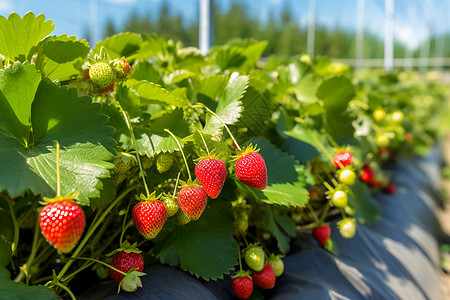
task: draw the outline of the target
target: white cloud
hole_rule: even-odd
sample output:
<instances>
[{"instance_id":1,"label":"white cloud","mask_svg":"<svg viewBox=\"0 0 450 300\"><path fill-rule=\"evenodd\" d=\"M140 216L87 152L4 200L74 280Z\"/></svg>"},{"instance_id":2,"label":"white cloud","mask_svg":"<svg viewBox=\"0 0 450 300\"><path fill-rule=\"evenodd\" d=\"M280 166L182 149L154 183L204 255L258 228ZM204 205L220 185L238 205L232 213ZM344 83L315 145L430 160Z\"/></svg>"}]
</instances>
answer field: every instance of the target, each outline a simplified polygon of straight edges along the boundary
<instances>
[{"instance_id":1,"label":"white cloud","mask_svg":"<svg viewBox=\"0 0 450 300\"><path fill-rule=\"evenodd\" d=\"M0 14L8 16L6 15L8 15L13 11L14 7L13 2L10 0L0 0Z\"/></svg>"},{"instance_id":2,"label":"white cloud","mask_svg":"<svg viewBox=\"0 0 450 300\"><path fill-rule=\"evenodd\" d=\"M423 29L419 28L413 28L412 26L396 24L395 29L395 38L405 45L407 47L412 50L418 47L423 41L427 39L428 35L427 31Z\"/></svg>"}]
</instances>

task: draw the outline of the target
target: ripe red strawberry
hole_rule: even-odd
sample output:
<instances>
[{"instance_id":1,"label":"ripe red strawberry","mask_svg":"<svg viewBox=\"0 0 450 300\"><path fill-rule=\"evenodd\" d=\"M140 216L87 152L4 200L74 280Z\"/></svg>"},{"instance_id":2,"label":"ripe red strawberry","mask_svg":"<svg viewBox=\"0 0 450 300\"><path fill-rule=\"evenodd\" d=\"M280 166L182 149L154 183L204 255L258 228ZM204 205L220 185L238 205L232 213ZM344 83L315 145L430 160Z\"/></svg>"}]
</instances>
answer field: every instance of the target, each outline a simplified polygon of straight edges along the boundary
<instances>
[{"instance_id":1,"label":"ripe red strawberry","mask_svg":"<svg viewBox=\"0 0 450 300\"><path fill-rule=\"evenodd\" d=\"M267 185L267 171L265 162L263 158L252 145L248 146L238 157L235 167L236 176L238 177L240 181L249 186L260 190L264 190Z\"/></svg>"},{"instance_id":2,"label":"ripe red strawberry","mask_svg":"<svg viewBox=\"0 0 450 300\"><path fill-rule=\"evenodd\" d=\"M195 167L195 174L198 180L202 186L205 192L209 197L213 199L217 198L221 191L223 186L226 179L227 171L224 163L220 160L216 158L210 157L212 158L206 157L208 158L201 159Z\"/></svg>"},{"instance_id":3,"label":"ripe red strawberry","mask_svg":"<svg viewBox=\"0 0 450 300\"><path fill-rule=\"evenodd\" d=\"M362 169L362 171L360 176L361 180L367 183L373 183L373 182L375 178L375 171L368 165L364 165Z\"/></svg>"},{"instance_id":4,"label":"ripe red strawberry","mask_svg":"<svg viewBox=\"0 0 450 300\"><path fill-rule=\"evenodd\" d=\"M98 89L103 89L108 87L114 80L114 75L113 71L110 66L106 63L102 62L98 62L91 66L89 70L89 75L91 80Z\"/></svg>"},{"instance_id":5,"label":"ripe red strawberry","mask_svg":"<svg viewBox=\"0 0 450 300\"><path fill-rule=\"evenodd\" d=\"M147 239L151 239L155 238L162 228L167 218L167 210L164 204L160 200L154 199L153 194L148 199L140 202L134 206L132 213L133 219L136 227L141 234Z\"/></svg>"},{"instance_id":6,"label":"ripe red strawberry","mask_svg":"<svg viewBox=\"0 0 450 300\"><path fill-rule=\"evenodd\" d=\"M237 275L233 276L232 281L232 288L237 297L241 299L246 299L250 297L253 291L253 281L250 275L246 272L240 271Z\"/></svg>"},{"instance_id":7,"label":"ripe red strawberry","mask_svg":"<svg viewBox=\"0 0 450 300\"><path fill-rule=\"evenodd\" d=\"M124 80L130 73L131 75L131 68L130 66L125 60L120 58L115 58L111 63L111 67L117 80Z\"/></svg>"},{"instance_id":8,"label":"ripe red strawberry","mask_svg":"<svg viewBox=\"0 0 450 300\"><path fill-rule=\"evenodd\" d=\"M351 164L353 157L351 153L347 151L343 151L345 152L339 152L335 154L333 161L336 168L339 169L347 166Z\"/></svg>"},{"instance_id":9,"label":"ripe red strawberry","mask_svg":"<svg viewBox=\"0 0 450 300\"><path fill-rule=\"evenodd\" d=\"M40 212L40 225L41 231L50 244L62 252L67 253L73 249L79 240L83 232L86 223L84 214L81 208L75 203L69 200L60 200L46 205Z\"/></svg>"},{"instance_id":10,"label":"ripe red strawberry","mask_svg":"<svg viewBox=\"0 0 450 300\"><path fill-rule=\"evenodd\" d=\"M391 194L395 194L396 190L396 186L391 181L383 190L384 193Z\"/></svg>"},{"instance_id":11,"label":"ripe red strawberry","mask_svg":"<svg viewBox=\"0 0 450 300\"><path fill-rule=\"evenodd\" d=\"M203 212L207 204L207 195L203 189L203 188L199 186L192 183L188 183L179 190L177 198L179 206L182 210L190 219L195 220L199 219Z\"/></svg>"},{"instance_id":12,"label":"ripe red strawberry","mask_svg":"<svg viewBox=\"0 0 450 300\"><path fill-rule=\"evenodd\" d=\"M264 268L261 271L252 273L253 280L255 285L262 289L270 289L274 287L276 279L276 275L274 270L272 266L270 264L266 264Z\"/></svg>"},{"instance_id":13,"label":"ripe red strawberry","mask_svg":"<svg viewBox=\"0 0 450 300\"><path fill-rule=\"evenodd\" d=\"M320 200L320 197L319 192L317 188L318 187L312 187L310 191L309 190L310 200L312 201L316 201Z\"/></svg>"},{"instance_id":14,"label":"ripe red strawberry","mask_svg":"<svg viewBox=\"0 0 450 300\"><path fill-rule=\"evenodd\" d=\"M331 230L328 224L326 224L321 226L315 227L312 231L312 235L315 240L321 245L323 246L328 240L331 234Z\"/></svg>"},{"instance_id":15,"label":"ripe red strawberry","mask_svg":"<svg viewBox=\"0 0 450 300\"><path fill-rule=\"evenodd\" d=\"M114 257L111 263L111 266L117 269L126 273L131 269L135 269L140 272L142 272L144 268L144 262L141 254L139 253L131 252L127 253L126 251L119 251ZM109 269L109 275L114 282L118 285L125 276L112 269Z\"/></svg>"}]
</instances>

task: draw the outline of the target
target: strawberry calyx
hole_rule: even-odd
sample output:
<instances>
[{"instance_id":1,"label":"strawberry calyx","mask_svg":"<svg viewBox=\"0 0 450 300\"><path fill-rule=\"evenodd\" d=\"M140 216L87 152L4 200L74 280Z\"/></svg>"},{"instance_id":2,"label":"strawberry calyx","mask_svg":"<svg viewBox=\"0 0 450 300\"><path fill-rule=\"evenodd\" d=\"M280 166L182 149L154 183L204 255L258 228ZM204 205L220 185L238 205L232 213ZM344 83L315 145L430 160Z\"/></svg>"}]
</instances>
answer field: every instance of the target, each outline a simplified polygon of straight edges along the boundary
<instances>
[{"instance_id":1,"label":"strawberry calyx","mask_svg":"<svg viewBox=\"0 0 450 300\"><path fill-rule=\"evenodd\" d=\"M253 272L250 270L245 270L247 271L241 270L236 273L236 274L231 277L232 279L237 278L242 278L247 277L251 279L252 279L251 273Z\"/></svg>"},{"instance_id":2,"label":"strawberry calyx","mask_svg":"<svg viewBox=\"0 0 450 300\"><path fill-rule=\"evenodd\" d=\"M247 154L252 153L258 153L260 149L256 147L258 146L256 145L249 144L247 147L242 150L236 150L236 155L234 156L232 156L232 161L238 160L241 157Z\"/></svg>"},{"instance_id":3,"label":"strawberry calyx","mask_svg":"<svg viewBox=\"0 0 450 300\"><path fill-rule=\"evenodd\" d=\"M202 187L202 186L198 181L196 178L194 181L193 181L189 179L187 182L180 180L179 182L180 186L179 184L178 188L181 189L185 187L191 187L195 186Z\"/></svg>"},{"instance_id":4,"label":"strawberry calyx","mask_svg":"<svg viewBox=\"0 0 450 300\"><path fill-rule=\"evenodd\" d=\"M105 255L107 257L109 257L115 255L115 254L120 252L123 251L127 253L139 253L143 252L141 251L137 248L137 242L133 243L132 245L127 241L120 243L120 247Z\"/></svg>"},{"instance_id":5,"label":"strawberry calyx","mask_svg":"<svg viewBox=\"0 0 450 300\"><path fill-rule=\"evenodd\" d=\"M52 203L64 200L67 200L75 203L75 201L73 200L77 199L80 193L79 192L75 193L70 192L64 196L60 195L56 195L54 198L44 197L43 200L47 203Z\"/></svg>"},{"instance_id":6,"label":"strawberry calyx","mask_svg":"<svg viewBox=\"0 0 450 300\"><path fill-rule=\"evenodd\" d=\"M194 160L194 163L197 164L201 161L205 159L214 159L221 160L221 155L216 153L215 148L214 150L208 153L202 150L201 152L201 156Z\"/></svg>"},{"instance_id":7,"label":"strawberry calyx","mask_svg":"<svg viewBox=\"0 0 450 300\"><path fill-rule=\"evenodd\" d=\"M153 191L150 195L146 196L142 193L139 196L135 195L135 199L139 201L146 201L159 200L161 198L161 194L160 193L157 197L156 195L156 191Z\"/></svg>"}]
</instances>

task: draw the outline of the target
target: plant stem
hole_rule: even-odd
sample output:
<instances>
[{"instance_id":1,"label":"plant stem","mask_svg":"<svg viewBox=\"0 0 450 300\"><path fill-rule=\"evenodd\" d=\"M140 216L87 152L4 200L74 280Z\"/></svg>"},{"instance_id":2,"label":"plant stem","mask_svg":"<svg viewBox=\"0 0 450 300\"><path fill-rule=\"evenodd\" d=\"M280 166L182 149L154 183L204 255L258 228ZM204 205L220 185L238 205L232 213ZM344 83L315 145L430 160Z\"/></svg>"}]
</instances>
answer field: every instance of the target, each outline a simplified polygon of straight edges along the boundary
<instances>
[{"instance_id":1,"label":"plant stem","mask_svg":"<svg viewBox=\"0 0 450 300\"><path fill-rule=\"evenodd\" d=\"M14 236L12 248L12 255L15 255L16 250L18 246L19 240L19 226L15 215L13 206L11 198L6 196L6 200L7 200L11 215L11 218L13 222L14 230Z\"/></svg>"},{"instance_id":2,"label":"plant stem","mask_svg":"<svg viewBox=\"0 0 450 300\"><path fill-rule=\"evenodd\" d=\"M23 268L28 268L30 267L36 255L40 245L39 240L40 229L39 222L39 217L37 217L36 220L35 229L33 239L31 252ZM25 274L25 271L22 269L15 279L13 280L16 282L20 282Z\"/></svg>"},{"instance_id":3,"label":"plant stem","mask_svg":"<svg viewBox=\"0 0 450 300\"><path fill-rule=\"evenodd\" d=\"M199 106L197 107L202 107L214 116L220 121L227 131L238 150L242 151L241 147L239 145L232 134L228 127L222 119L214 112L205 105L202 103L198 103ZM194 105L193 107L195 107Z\"/></svg>"},{"instance_id":4,"label":"plant stem","mask_svg":"<svg viewBox=\"0 0 450 300\"><path fill-rule=\"evenodd\" d=\"M77 256L80 252L91 236L97 228L109 213L114 207L116 205L130 192L139 186L135 185L127 189L114 200L103 213L94 224L90 227L88 232L84 238L73 253L72 258ZM62 278L69 268L73 261L74 260L71 260L67 261L63 268L58 275L57 278L59 281Z\"/></svg>"},{"instance_id":5,"label":"plant stem","mask_svg":"<svg viewBox=\"0 0 450 300\"><path fill-rule=\"evenodd\" d=\"M55 141L56 147L56 163L57 187L57 196L61 196L61 192L60 175L60 146L58 141Z\"/></svg>"},{"instance_id":6,"label":"plant stem","mask_svg":"<svg viewBox=\"0 0 450 300\"><path fill-rule=\"evenodd\" d=\"M136 140L134 134L130 119L128 113L124 110L122 108L122 112L128 128L129 130L131 139L136 152L136 157L144 185L146 192L148 198L150 195L145 176L140 158Z\"/></svg>"},{"instance_id":7,"label":"plant stem","mask_svg":"<svg viewBox=\"0 0 450 300\"><path fill-rule=\"evenodd\" d=\"M124 216L124 218L123 222L121 235L119 241L119 245L122 245L123 237L127 227L126 225L126 221L129 210L131 203L131 201L129 201L126 212Z\"/></svg>"},{"instance_id":8,"label":"plant stem","mask_svg":"<svg viewBox=\"0 0 450 300\"><path fill-rule=\"evenodd\" d=\"M238 252L239 262L240 271L242 271L241 255L240 247L239 243L237 243L238 248Z\"/></svg>"},{"instance_id":9,"label":"plant stem","mask_svg":"<svg viewBox=\"0 0 450 300\"><path fill-rule=\"evenodd\" d=\"M173 197L175 197L178 184L180 175L180 171L177 176L177 177L173 193Z\"/></svg>"},{"instance_id":10,"label":"plant stem","mask_svg":"<svg viewBox=\"0 0 450 300\"><path fill-rule=\"evenodd\" d=\"M317 224L321 223L320 222L320 221L314 210L309 202L308 201L307 206L311 213L313 217Z\"/></svg>"},{"instance_id":11,"label":"plant stem","mask_svg":"<svg viewBox=\"0 0 450 300\"><path fill-rule=\"evenodd\" d=\"M327 216L328 212L330 208L330 204L328 200L325 207L325 208L320 218L320 222L324 222L324 221Z\"/></svg>"},{"instance_id":12,"label":"plant stem","mask_svg":"<svg viewBox=\"0 0 450 300\"><path fill-rule=\"evenodd\" d=\"M90 261L101 264L123 275L127 275L128 274L124 272L115 268L108 264L99 260L91 258L85 257L73 257L69 258L72 260L76 259L81 260L85 260Z\"/></svg>"},{"instance_id":13,"label":"plant stem","mask_svg":"<svg viewBox=\"0 0 450 300\"><path fill-rule=\"evenodd\" d=\"M203 142L205 146L207 154L209 155L210 153L208 147L204 138L202 134L199 130L197 130L200 135Z\"/></svg>"},{"instance_id":14,"label":"plant stem","mask_svg":"<svg viewBox=\"0 0 450 300\"><path fill-rule=\"evenodd\" d=\"M170 134L174 139L179 147L182 154L182 156L184 160L186 167L188 173L189 181L192 181L192 179L189 168L186 157L185 156L183 149L181 145L176 137L170 130L166 129L164 129L164 131Z\"/></svg>"},{"instance_id":15,"label":"plant stem","mask_svg":"<svg viewBox=\"0 0 450 300\"><path fill-rule=\"evenodd\" d=\"M86 262L86 264L85 264L77 269L77 270L70 274L66 276L65 281L67 283L71 281L77 274L94 264L94 262Z\"/></svg>"},{"instance_id":16,"label":"plant stem","mask_svg":"<svg viewBox=\"0 0 450 300\"><path fill-rule=\"evenodd\" d=\"M68 293L72 300L76 300L76 298L69 288L62 284L61 283L52 281L52 285L53 283L54 285L59 287L66 291Z\"/></svg>"}]
</instances>

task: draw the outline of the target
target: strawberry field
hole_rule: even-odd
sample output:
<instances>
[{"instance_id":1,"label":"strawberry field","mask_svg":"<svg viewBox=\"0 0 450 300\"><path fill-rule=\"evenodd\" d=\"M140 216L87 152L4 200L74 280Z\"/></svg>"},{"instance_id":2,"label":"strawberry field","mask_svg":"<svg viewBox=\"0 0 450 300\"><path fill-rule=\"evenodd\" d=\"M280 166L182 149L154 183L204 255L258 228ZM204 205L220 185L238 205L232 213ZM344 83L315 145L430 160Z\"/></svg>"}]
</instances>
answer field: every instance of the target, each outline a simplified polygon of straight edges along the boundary
<instances>
[{"instance_id":1,"label":"strawberry field","mask_svg":"<svg viewBox=\"0 0 450 300\"><path fill-rule=\"evenodd\" d=\"M339 256L339 250L329 235L334 232L350 240L358 233L358 224L375 225L381 206L373 197L375 191L395 195L396 187L384 170L402 157L425 155L448 128L448 89L434 77L408 72L388 74L376 71L354 73L349 67L322 57L296 56L287 60L261 57L268 43L254 40L238 40L213 48L205 57L198 50L158 36L121 33L93 45L74 37L51 35L56 25L42 15L27 14L22 17L14 14L0 19L0 290L14 299L75 299L82 288L102 281L113 280L124 294L141 288L144 266L159 264L175 267L205 281L219 281L232 275L233 292L242 299L264 295L283 274L283 257L291 253L291 241L299 234L312 235L317 247ZM328 225L337 220L337 227Z\"/></svg>"}]
</instances>

